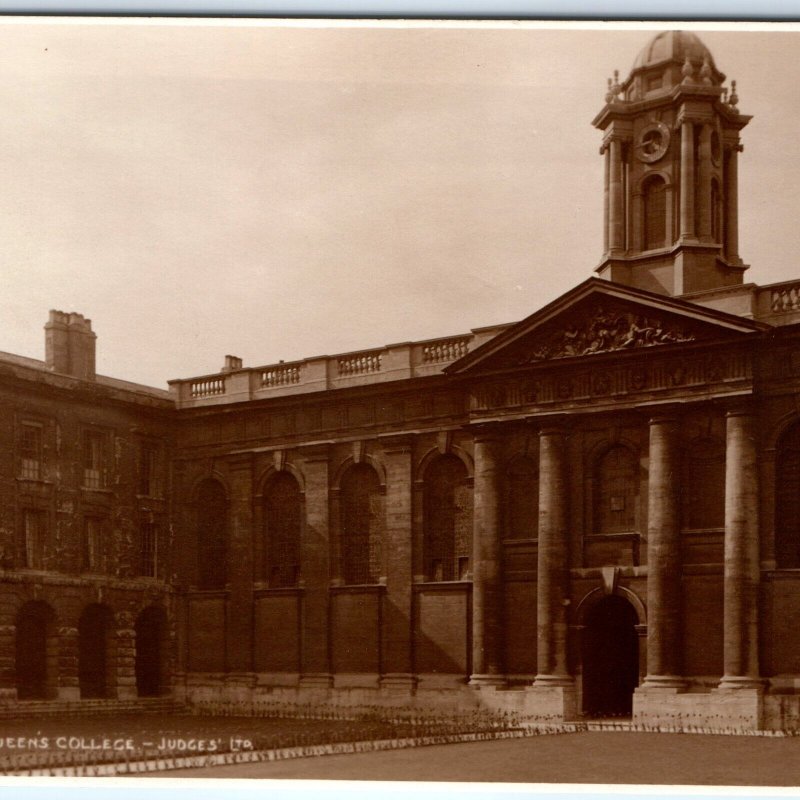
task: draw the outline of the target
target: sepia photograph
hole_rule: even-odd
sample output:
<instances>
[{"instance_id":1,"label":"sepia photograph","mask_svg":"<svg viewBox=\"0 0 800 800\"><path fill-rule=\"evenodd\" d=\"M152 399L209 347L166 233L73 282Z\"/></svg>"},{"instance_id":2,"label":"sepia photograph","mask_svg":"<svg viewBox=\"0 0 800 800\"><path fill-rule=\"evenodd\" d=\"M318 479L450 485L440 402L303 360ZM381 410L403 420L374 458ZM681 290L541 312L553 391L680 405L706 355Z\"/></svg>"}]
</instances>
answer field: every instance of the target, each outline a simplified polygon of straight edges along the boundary
<instances>
[{"instance_id":1,"label":"sepia photograph","mask_svg":"<svg viewBox=\"0 0 800 800\"><path fill-rule=\"evenodd\" d=\"M0 779L172 778L462 782L477 784L800 787L800 548L800 90L800 26L785 24L30 17L0 16L0 228L5 286L0 305Z\"/></svg>"}]
</instances>

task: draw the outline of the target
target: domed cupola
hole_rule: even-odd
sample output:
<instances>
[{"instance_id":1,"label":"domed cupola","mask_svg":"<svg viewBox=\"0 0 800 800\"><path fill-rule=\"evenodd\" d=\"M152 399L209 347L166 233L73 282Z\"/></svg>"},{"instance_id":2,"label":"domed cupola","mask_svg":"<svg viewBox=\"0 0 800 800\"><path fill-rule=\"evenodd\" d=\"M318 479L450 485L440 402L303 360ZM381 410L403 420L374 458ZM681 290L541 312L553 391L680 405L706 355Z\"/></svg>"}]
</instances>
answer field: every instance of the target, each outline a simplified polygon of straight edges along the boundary
<instances>
[{"instance_id":1,"label":"domed cupola","mask_svg":"<svg viewBox=\"0 0 800 800\"><path fill-rule=\"evenodd\" d=\"M746 267L738 253L737 160L741 147L739 134L751 117L739 113L735 81L724 87L725 75L718 70L710 52L695 34L683 31L663 31L654 36L637 57L630 75L621 84L617 73L608 82L604 107L592 123L604 133L601 152L605 157L605 222L604 253L598 272L604 278L666 294L685 295L741 284Z\"/></svg>"},{"instance_id":2,"label":"domed cupola","mask_svg":"<svg viewBox=\"0 0 800 800\"><path fill-rule=\"evenodd\" d=\"M623 87L624 98L629 101L643 100L658 94L671 91L675 86L686 82L687 77L706 85L721 86L726 76L717 69L712 55L709 50L694 33L683 31L663 31L655 35L639 54L635 61L630 75Z\"/></svg>"}]
</instances>

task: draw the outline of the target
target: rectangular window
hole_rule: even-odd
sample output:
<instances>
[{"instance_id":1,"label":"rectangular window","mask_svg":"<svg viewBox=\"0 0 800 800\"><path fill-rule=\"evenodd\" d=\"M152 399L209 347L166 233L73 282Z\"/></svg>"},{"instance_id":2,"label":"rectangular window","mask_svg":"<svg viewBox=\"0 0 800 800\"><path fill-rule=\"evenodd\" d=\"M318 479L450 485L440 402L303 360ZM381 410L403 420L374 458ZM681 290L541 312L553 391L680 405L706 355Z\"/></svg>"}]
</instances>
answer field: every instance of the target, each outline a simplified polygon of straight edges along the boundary
<instances>
[{"instance_id":1,"label":"rectangular window","mask_svg":"<svg viewBox=\"0 0 800 800\"><path fill-rule=\"evenodd\" d=\"M146 496L156 496L158 493L157 478L157 451L155 446L150 444L143 444L140 449L139 468L138 494Z\"/></svg>"},{"instance_id":2,"label":"rectangular window","mask_svg":"<svg viewBox=\"0 0 800 800\"><path fill-rule=\"evenodd\" d=\"M157 527L155 523L151 522L143 522L140 526L139 559L139 575L146 577L157 577Z\"/></svg>"},{"instance_id":3,"label":"rectangular window","mask_svg":"<svg viewBox=\"0 0 800 800\"><path fill-rule=\"evenodd\" d=\"M105 466L104 451L105 438L103 434L96 431L85 431L83 441L83 484L85 488L100 489L104 487L104 470Z\"/></svg>"},{"instance_id":4,"label":"rectangular window","mask_svg":"<svg viewBox=\"0 0 800 800\"><path fill-rule=\"evenodd\" d=\"M84 517L81 554L81 567L83 572L104 572L104 520L94 517Z\"/></svg>"},{"instance_id":5,"label":"rectangular window","mask_svg":"<svg viewBox=\"0 0 800 800\"><path fill-rule=\"evenodd\" d=\"M41 480L43 475L42 462L42 426L30 423L23 423L20 436L20 478L30 480Z\"/></svg>"},{"instance_id":6,"label":"rectangular window","mask_svg":"<svg viewBox=\"0 0 800 800\"><path fill-rule=\"evenodd\" d=\"M34 509L22 509L22 531L19 564L22 568L37 569L42 568L43 552L46 536L46 519L45 512Z\"/></svg>"}]
</instances>

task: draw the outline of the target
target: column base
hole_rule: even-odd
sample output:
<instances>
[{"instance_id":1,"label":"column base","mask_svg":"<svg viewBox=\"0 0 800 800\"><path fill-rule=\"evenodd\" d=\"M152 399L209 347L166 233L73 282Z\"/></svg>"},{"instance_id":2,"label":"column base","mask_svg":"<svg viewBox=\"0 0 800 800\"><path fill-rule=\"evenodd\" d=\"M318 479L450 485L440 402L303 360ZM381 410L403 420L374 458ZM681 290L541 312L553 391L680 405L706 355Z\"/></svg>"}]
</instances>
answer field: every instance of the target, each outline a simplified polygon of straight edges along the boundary
<instances>
[{"instance_id":1,"label":"column base","mask_svg":"<svg viewBox=\"0 0 800 800\"><path fill-rule=\"evenodd\" d=\"M649 675L644 678L643 684L635 690L638 692L653 690L667 690L674 693L686 690L688 683L684 677L672 675Z\"/></svg>"},{"instance_id":2,"label":"column base","mask_svg":"<svg viewBox=\"0 0 800 800\"><path fill-rule=\"evenodd\" d=\"M544 674L537 674L534 679L533 686L538 688L561 687L570 687L574 686L574 680L570 675Z\"/></svg>"},{"instance_id":3,"label":"column base","mask_svg":"<svg viewBox=\"0 0 800 800\"><path fill-rule=\"evenodd\" d=\"M545 722L561 722L573 720L578 718L577 695L573 680L568 676L540 676L546 678L558 678L562 683L535 683L525 689L525 713L530 719Z\"/></svg>"},{"instance_id":4,"label":"column base","mask_svg":"<svg viewBox=\"0 0 800 800\"><path fill-rule=\"evenodd\" d=\"M305 673L300 676L298 685L302 688L327 689L333 687L333 676L329 673Z\"/></svg>"},{"instance_id":5,"label":"column base","mask_svg":"<svg viewBox=\"0 0 800 800\"><path fill-rule=\"evenodd\" d=\"M382 690L387 690L393 692L402 692L413 693L417 684L417 677L411 673L387 673L380 677L379 685Z\"/></svg>"},{"instance_id":6,"label":"column base","mask_svg":"<svg viewBox=\"0 0 800 800\"><path fill-rule=\"evenodd\" d=\"M741 691L743 690L761 693L766 689L766 682L764 679L747 676L723 676L716 690L717 691Z\"/></svg>"},{"instance_id":7,"label":"column base","mask_svg":"<svg viewBox=\"0 0 800 800\"><path fill-rule=\"evenodd\" d=\"M507 684L507 680L504 675L492 674L474 674L470 676L469 682L469 686L477 688L484 687L491 687L504 686Z\"/></svg>"},{"instance_id":8,"label":"column base","mask_svg":"<svg viewBox=\"0 0 800 800\"><path fill-rule=\"evenodd\" d=\"M57 700L62 701L72 702L81 700L80 690L79 686L59 686L57 690Z\"/></svg>"}]
</instances>

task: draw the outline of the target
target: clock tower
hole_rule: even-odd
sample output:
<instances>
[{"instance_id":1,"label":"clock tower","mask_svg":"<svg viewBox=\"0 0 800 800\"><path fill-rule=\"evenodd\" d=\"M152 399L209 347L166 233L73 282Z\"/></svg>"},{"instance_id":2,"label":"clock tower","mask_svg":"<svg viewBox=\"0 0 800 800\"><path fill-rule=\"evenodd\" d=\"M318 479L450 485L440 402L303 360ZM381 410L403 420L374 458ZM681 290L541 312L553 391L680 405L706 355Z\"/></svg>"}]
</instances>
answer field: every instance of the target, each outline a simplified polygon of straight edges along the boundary
<instances>
[{"instance_id":1,"label":"clock tower","mask_svg":"<svg viewBox=\"0 0 800 800\"><path fill-rule=\"evenodd\" d=\"M601 153L605 159L604 218L604 254L597 271L603 278L659 293L677 296L742 284L745 266L738 252L737 161L741 147L739 133L751 118L739 113L735 81L725 88L725 76L717 68L710 52L695 34L682 31L665 31L657 34L639 55L628 78L621 85L617 76L609 80L605 106L592 123L604 133Z\"/></svg>"}]
</instances>

